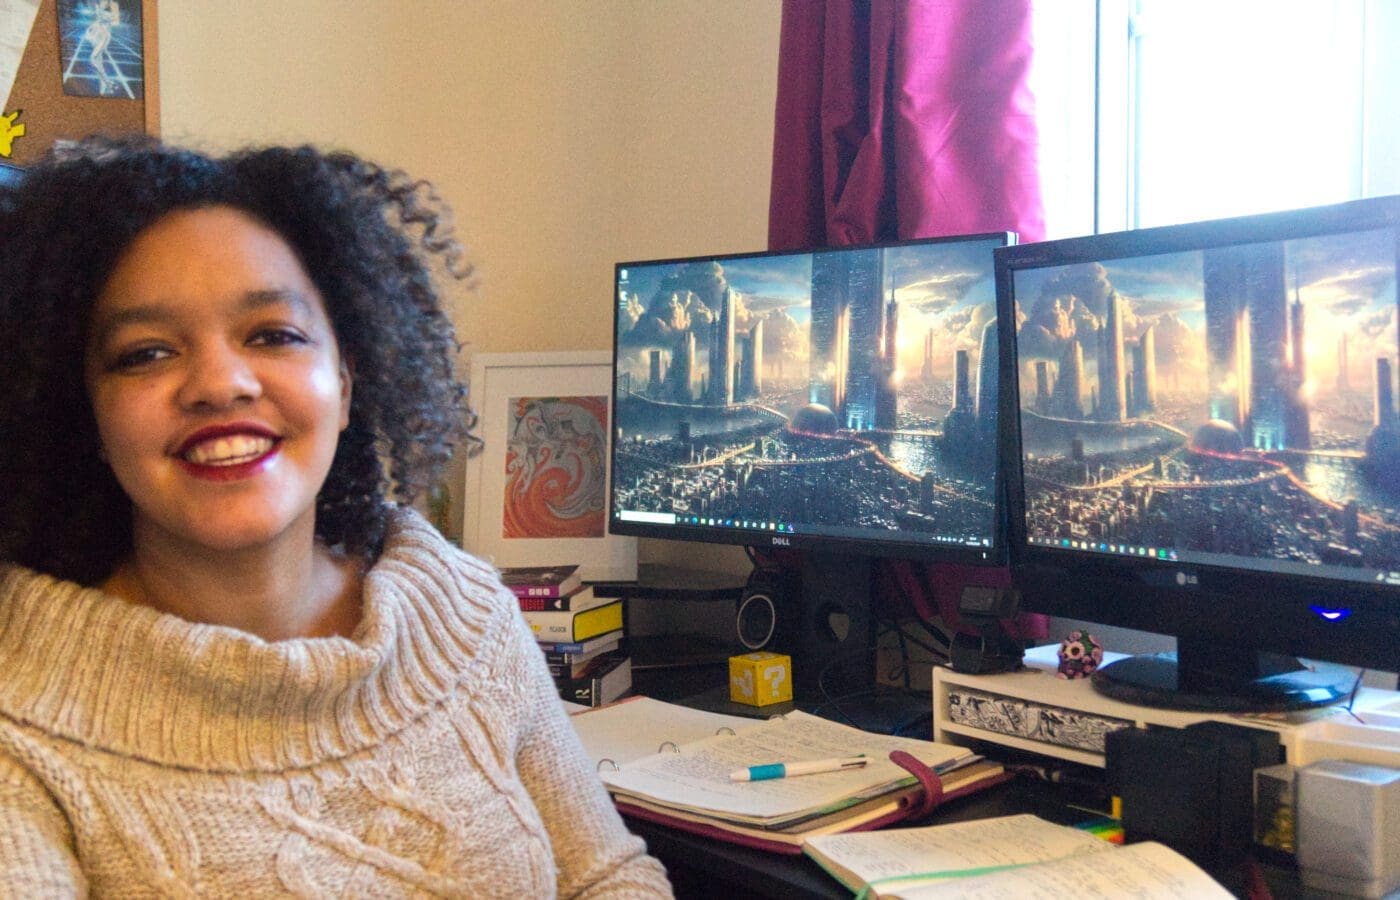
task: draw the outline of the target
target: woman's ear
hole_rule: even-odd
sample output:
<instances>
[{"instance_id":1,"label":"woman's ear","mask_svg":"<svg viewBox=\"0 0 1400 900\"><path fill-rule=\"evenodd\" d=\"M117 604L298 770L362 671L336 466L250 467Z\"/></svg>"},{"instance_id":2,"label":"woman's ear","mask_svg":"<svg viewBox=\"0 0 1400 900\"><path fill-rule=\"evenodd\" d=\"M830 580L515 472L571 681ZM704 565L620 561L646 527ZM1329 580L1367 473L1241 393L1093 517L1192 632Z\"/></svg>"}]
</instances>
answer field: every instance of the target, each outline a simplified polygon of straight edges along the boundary
<instances>
[{"instance_id":1,"label":"woman's ear","mask_svg":"<svg viewBox=\"0 0 1400 900\"><path fill-rule=\"evenodd\" d=\"M348 427L352 396L354 369L353 361L347 356L342 354L339 362L340 394L341 403L340 422L339 427L342 432Z\"/></svg>"}]
</instances>

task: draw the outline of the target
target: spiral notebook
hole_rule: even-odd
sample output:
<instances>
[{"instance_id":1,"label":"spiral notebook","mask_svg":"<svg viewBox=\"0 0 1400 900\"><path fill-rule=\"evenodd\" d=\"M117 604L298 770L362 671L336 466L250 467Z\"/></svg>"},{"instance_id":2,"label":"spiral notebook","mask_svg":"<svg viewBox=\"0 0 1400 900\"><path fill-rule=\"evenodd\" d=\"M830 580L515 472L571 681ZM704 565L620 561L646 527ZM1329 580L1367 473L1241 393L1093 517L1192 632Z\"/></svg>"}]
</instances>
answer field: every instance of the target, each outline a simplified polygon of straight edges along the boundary
<instances>
[{"instance_id":1,"label":"spiral notebook","mask_svg":"<svg viewBox=\"0 0 1400 900\"><path fill-rule=\"evenodd\" d=\"M1007 779L999 765L982 760L966 748L901 737L874 734L800 712L763 721L707 713L643 698L574 717L574 722L620 812L627 816L762 849L798 855L805 840L814 835L868 829L927 814L942 801ZM730 782L729 774L736 769L770 762L865 755L872 761L861 769L757 782Z\"/></svg>"}]
</instances>

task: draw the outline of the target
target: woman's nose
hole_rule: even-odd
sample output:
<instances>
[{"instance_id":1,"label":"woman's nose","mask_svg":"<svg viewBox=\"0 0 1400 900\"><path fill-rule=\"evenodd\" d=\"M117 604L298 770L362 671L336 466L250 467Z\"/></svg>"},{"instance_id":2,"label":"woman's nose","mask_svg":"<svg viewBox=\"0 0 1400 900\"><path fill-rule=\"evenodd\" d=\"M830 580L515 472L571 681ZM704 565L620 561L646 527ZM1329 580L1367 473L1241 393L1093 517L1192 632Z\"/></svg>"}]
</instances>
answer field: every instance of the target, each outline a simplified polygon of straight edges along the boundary
<instances>
[{"instance_id":1,"label":"woman's nose","mask_svg":"<svg viewBox=\"0 0 1400 900\"><path fill-rule=\"evenodd\" d=\"M221 409L255 399L261 394L261 384L249 362L236 348L219 345L190 350L184 382L180 386L178 401L184 409Z\"/></svg>"}]
</instances>

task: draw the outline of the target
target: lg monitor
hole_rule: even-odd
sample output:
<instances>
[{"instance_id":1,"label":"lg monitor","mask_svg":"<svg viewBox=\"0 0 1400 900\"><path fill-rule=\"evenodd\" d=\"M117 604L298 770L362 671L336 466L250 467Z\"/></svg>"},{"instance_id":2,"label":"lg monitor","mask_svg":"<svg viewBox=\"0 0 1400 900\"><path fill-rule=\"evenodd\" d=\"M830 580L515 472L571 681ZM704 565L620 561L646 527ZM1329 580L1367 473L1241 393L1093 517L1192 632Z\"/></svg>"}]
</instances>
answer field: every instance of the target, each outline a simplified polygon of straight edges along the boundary
<instances>
[{"instance_id":1,"label":"lg monitor","mask_svg":"<svg viewBox=\"0 0 1400 900\"><path fill-rule=\"evenodd\" d=\"M801 595L808 609L840 608L858 616L869 603L869 559L894 556L990 565L1005 561L1005 543L997 459L998 376L993 250L1013 242L1012 234L998 233L858 247L628 262L616 265L615 381L609 530L622 535L804 549Z\"/></svg>"},{"instance_id":2,"label":"lg monitor","mask_svg":"<svg viewBox=\"0 0 1400 900\"><path fill-rule=\"evenodd\" d=\"M1295 657L1395 670L1400 662L1400 425L1396 397L1400 198L1382 198L1313 209L1023 245L996 251L999 322L1016 324L1002 331L1005 442L1011 555L1026 608L1176 636L1177 654L1131 657L1094 675L1099 689L1132 702L1193 708L1266 709L1331 703L1355 687L1355 674L1339 667L1300 662Z\"/></svg>"}]
</instances>

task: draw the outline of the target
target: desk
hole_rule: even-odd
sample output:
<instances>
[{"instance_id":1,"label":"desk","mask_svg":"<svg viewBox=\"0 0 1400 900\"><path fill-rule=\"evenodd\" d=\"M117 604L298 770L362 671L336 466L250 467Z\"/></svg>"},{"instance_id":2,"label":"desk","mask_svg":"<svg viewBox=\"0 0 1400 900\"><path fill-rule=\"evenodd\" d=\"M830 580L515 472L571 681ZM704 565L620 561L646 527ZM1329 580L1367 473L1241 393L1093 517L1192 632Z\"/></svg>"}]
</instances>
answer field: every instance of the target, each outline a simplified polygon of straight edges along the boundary
<instances>
[{"instance_id":1,"label":"desk","mask_svg":"<svg viewBox=\"0 0 1400 900\"><path fill-rule=\"evenodd\" d=\"M679 900L747 900L759 898L849 900L852 894L808 857L777 855L675 831L650 823L626 819L628 827L647 842L649 852L666 866ZM1029 812L1060 824L1072 824L1093 818L1093 814L1068 805L1076 799L1073 789L1022 778L947 803L920 825L939 824ZM1266 864L1258 866L1257 876L1276 900L1330 900L1338 895L1303 889L1294 869L1285 866ZM1211 874L1236 896L1250 896L1250 871L1243 867L1236 871Z\"/></svg>"}]
</instances>

